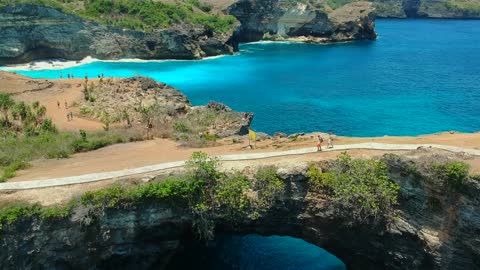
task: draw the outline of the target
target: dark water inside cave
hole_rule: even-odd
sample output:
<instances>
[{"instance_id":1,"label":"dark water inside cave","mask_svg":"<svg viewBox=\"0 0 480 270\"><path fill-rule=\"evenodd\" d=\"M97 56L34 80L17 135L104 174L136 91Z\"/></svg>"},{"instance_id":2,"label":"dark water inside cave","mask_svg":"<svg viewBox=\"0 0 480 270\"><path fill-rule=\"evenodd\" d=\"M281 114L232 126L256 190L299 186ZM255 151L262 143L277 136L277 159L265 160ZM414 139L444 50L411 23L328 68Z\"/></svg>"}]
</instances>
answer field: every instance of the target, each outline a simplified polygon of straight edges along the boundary
<instances>
[{"instance_id":1,"label":"dark water inside cave","mask_svg":"<svg viewBox=\"0 0 480 270\"><path fill-rule=\"evenodd\" d=\"M205 246L192 246L187 248L182 252L176 255L167 269L172 270L182 269L211 270L310 270L345 270L346 268L343 262L339 259L325 250L312 244L308 243L301 239L284 236L263 236L256 234L249 234L247 235L223 235L217 236L215 240Z\"/></svg>"}]
</instances>

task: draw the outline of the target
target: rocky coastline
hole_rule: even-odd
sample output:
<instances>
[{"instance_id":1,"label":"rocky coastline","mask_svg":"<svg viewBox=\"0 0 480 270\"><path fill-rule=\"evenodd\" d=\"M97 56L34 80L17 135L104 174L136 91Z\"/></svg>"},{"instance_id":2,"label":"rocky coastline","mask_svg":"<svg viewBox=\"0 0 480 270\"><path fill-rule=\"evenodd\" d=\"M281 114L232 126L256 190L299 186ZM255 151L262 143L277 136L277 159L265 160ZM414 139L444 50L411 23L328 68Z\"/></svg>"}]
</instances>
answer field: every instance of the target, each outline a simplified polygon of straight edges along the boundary
<instances>
[{"instance_id":1,"label":"rocky coastline","mask_svg":"<svg viewBox=\"0 0 480 270\"><path fill-rule=\"evenodd\" d=\"M372 220L360 224L338 214L329 193L312 187L307 164L297 164L279 169L277 173L284 187L279 196L272 202L267 211L255 216L238 216L234 219L219 210L214 220L217 233L257 233L265 235L287 235L301 238L324 248L344 261L349 269L480 269L479 256L480 201L474 195L480 191L478 180L469 180L468 189L460 192L446 191L444 183L431 175L423 164L427 160L437 162L451 157L430 155L421 157L413 159L391 155L384 156L381 160L387 164L390 178L400 186L399 201L394 219L388 225ZM0 232L0 246L3 251L0 255L0 269L36 269L40 266L46 269L90 269L95 266L101 268L130 269L134 266L138 269L163 269L171 256L196 239L191 228L195 218L190 210L182 206L181 201L157 202L153 200L139 205L119 204L111 199L102 207L89 204L75 209L71 215L47 220L33 216L11 224L5 224ZM425 151L419 150L414 155L424 155ZM254 192L263 192L259 186ZM327 166L320 164L320 168Z\"/></svg>"},{"instance_id":2,"label":"rocky coastline","mask_svg":"<svg viewBox=\"0 0 480 270\"><path fill-rule=\"evenodd\" d=\"M81 60L88 56L100 59L140 58L145 59L196 59L223 54L232 54L235 50L237 44L231 40L231 33L215 33L205 27L190 25L176 25L169 28L157 30L153 32L146 32L116 28L85 20L79 17L64 13L56 9L30 4L22 4L0 8L0 34L2 38L0 45L0 64L14 64L30 62L34 60L56 58L70 60Z\"/></svg>"},{"instance_id":3,"label":"rocky coastline","mask_svg":"<svg viewBox=\"0 0 480 270\"><path fill-rule=\"evenodd\" d=\"M374 22L371 5L367 3L352 3L327 15L310 6L297 5L285 7L279 0L262 0L255 3L255 10L250 10L253 1L242 1L235 4L229 9L229 13L236 16L242 25L224 33L218 33L207 27L183 23L150 32L122 29L97 23L48 7L31 4L18 4L0 8L0 34L3 38L0 42L0 65L27 63L36 60L52 59L81 60L88 56L104 60L110 60L130 58L138 58L147 60L160 59L201 59L206 57L235 53L240 42L261 40L264 35L274 34L279 37L307 37L310 41L320 37L323 42L330 42L369 39L375 39ZM268 27L266 27L258 21L268 19ZM271 12L267 7L274 8L273 17L270 16ZM279 32L277 28L284 29Z\"/></svg>"}]
</instances>

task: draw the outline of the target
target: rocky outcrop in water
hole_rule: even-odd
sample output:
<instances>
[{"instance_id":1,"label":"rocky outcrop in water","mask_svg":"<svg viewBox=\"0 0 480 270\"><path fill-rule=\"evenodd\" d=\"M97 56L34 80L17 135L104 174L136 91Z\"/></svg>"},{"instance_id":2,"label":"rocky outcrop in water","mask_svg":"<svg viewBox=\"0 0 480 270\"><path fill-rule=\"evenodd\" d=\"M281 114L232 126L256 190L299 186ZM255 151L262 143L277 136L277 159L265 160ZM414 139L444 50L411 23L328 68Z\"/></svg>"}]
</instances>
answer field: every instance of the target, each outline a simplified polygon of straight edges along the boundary
<instances>
[{"instance_id":1,"label":"rocky outcrop in water","mask_svg":"<svg viewBox=\"0 0 480 270\"><path fill-rule=\"evenodd\" d=\"M293 165L277 171L285 186L282 197L277 200L269 211L255 218L237 219L235 223L220 216L216 220L217 232L256 233L266 234L289 235L302 238L326 249L344 261L350 269L480 269L480 201L476 195L480 190L478 181L469 184L469 190L461 194L446 192L442 183L422 169L422 158L414 161L387 155L384 159L388 166L391 178L401 186L400 199L396 217L387 227L378 223L355 224L347 218L338 216L332 206L331 199L327 194L310 189L305 165ZM191 233L192 212L180 207L152 202L139 206L129 206L101 209L77 208L71 218L45 221L35 218L26 219L11 225L5 225L0 234L0 269L132 269L162 269L172 254L194 238Z\"/></svg>"},{"instance_id":2,"label":"rocky outcrop in water","mask_svg":"<svg viewBox=\"0 0 480 270\"><path fill-rule=\"evenodd\" d=\"M38 59L48 59L57 58L75 60L80 60L88 56L101 59L136 58L149 59L199 59L203 57L224 54L232 54L236 45L230 41L231 33L215 33L205 27L184 24L149 32L119 29L84 20L78 17L64 13L52 8L28 4L3 7L0 11L0 64L23 63Z\"/></svg>"},{"instance_id":3,"label":"rocky outcrop in water","mask_svg":"<svg viewBox=\"0 0 480 270\"><path fill-rule=\"evenodd\" d=\"M254 1L252 0L241 0L232 5L229 9L229 13L235 16L242 23L236 35L240 42L247 42L258 41L264 39L284 40L293 39L299 37L305 37L300 41L325 42L359 40L365 39L370 40L377 38L374 28L374 21L372 4L367 2L359 2L348 4L328 13L308 1L304 2L269 0Z\"/></svg>"}]
</instances>

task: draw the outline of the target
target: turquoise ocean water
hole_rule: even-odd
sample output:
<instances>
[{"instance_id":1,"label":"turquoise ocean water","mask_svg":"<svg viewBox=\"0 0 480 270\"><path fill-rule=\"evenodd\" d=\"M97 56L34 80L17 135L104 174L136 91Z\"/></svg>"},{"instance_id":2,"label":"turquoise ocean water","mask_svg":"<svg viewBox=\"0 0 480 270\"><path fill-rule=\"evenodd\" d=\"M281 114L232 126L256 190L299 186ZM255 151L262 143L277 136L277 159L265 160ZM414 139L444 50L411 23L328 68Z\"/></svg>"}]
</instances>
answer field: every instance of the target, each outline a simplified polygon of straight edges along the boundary
<instances>
[{"instance_id":1,"label":"turquoise ocean water","mask_svg":"<svg viewBox=\"0 0 480 270\"><path fill-rule=\"evenodd\" d=\"M334 256L323 249L299 239L290 237L272 236L267 237L254 234L244 236L236 235L220 235L206 248L202 248L196 247L189 249L173 258L173 262L167 268L167 270L186 269L229 270L346 270L344 263Z\"/></svg>"},{"instance_id":2,"label":"turquoise ocean water","mask_svg":"<svg viewBox=\"0 0 480 270\"><path fill-rule=\"evenodd\" d=\"M413 135L453 130L465 132L480 131L480 21L465 20L377 20L378 40L326 45L275 43L243 44L238 55L198 61L130 62L96 62L62 70L63 74L72 73L82 78L87 72L91 78L103 72L107 76L127 77L137 75L149 76L172 85L184 92L196 106L212 100L223 102L238 111L250 111L255 113L253 128L269 133L280 131L288 133L318 131L331 131L339 135L358 136ZM38 78L58 78L61 70L44 70L40 71L17 71L22 74Z\"/></svg>"}]
</instances>

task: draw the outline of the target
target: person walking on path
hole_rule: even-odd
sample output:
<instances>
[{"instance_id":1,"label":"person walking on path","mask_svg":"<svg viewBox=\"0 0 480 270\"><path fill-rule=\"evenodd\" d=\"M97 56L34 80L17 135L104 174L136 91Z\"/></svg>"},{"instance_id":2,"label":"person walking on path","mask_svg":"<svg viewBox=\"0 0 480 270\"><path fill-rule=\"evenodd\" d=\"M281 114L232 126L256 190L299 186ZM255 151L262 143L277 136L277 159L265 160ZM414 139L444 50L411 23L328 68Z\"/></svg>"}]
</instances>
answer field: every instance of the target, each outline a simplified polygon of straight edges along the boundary
<instances>
[{"instance_id":1,"label":"person walking on path","mask_svg":"<svg viewBox=\"0 0 480 270\"><path fill-rule=\"evenodd\" d=\"M323 142L323 138L320 133L317 138L318 138L317 147L317 151L322 151L321 145Z\"/></svg>"},{"instance_id":2,"label":"person walking on path","mask_svg":"<svg viewBox=\"0 0 480 270\"><path fill-rule=\"evenodd\" d=\"M327 144L327 148L333 148L333 136L331 132L329 132L328 135Z\"/></svg>"}]
</instances>

